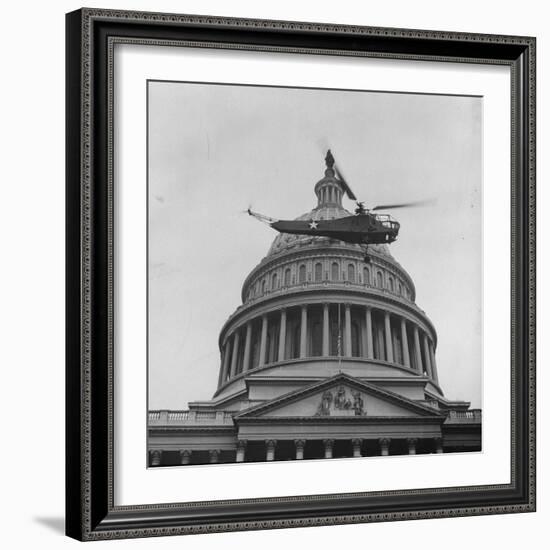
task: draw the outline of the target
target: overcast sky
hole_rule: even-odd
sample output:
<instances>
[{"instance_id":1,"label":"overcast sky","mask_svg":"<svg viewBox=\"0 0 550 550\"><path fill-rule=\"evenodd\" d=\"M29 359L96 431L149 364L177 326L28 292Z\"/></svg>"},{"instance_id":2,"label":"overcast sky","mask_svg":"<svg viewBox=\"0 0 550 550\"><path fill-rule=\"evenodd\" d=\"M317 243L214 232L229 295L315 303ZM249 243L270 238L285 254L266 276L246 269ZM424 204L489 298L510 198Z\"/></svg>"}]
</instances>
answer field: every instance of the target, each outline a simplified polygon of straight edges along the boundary
<instances>
[{"instance_id":1,"label":"overcast sky","mask_svg":"<svg viewBox=\"0 0 550 550\"><path fill-rule=\"evenodd\" d=\"M469 400L475 408L481 406L481 112L482 98L357 91L341 91L162 82L150 82L149 91L149 408L183 409L192 400L211 398L216 388L219 366L218 335L224 321L238 307L243 280L265 255L277 233L241 212L249 206L272 217L292 219L315 207L314 184L323 176L326 148L330 145L337 163L357 197L368 206L428 198L438 202L421 208L397 210L392 214L402 223L398 241L391 245L391 253L413 278L417 291L416 304L427 313L438 333L437 363L441 385L447 398ZM344 205L350 211L355 205L345 198Z\"/></svg>"}]
</instances>

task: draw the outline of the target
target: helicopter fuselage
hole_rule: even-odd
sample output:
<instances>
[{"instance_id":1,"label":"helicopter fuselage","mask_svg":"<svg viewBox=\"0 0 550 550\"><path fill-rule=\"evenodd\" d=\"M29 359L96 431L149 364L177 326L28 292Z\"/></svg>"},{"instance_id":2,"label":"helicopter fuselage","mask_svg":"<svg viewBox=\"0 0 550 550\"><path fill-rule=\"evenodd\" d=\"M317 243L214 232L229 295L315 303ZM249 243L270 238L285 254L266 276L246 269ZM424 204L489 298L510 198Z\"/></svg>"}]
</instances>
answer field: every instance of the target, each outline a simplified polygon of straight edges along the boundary
<instances>
[{"instance_id":1,"label":"helicopter fuselage","mask_svg":"<svg viewBox=\"0 0 550 550\"><path fill-rule=\"evenodd\" d=\"M282 233L299 234L317 236L322 236L355 244L377 244L390 243L396 240L401 225L390 216L367 213L348 216L342 218L325 220L321 219L315 220L278 220L271 223L271 227Z\"/></svg>"}]
</instances>

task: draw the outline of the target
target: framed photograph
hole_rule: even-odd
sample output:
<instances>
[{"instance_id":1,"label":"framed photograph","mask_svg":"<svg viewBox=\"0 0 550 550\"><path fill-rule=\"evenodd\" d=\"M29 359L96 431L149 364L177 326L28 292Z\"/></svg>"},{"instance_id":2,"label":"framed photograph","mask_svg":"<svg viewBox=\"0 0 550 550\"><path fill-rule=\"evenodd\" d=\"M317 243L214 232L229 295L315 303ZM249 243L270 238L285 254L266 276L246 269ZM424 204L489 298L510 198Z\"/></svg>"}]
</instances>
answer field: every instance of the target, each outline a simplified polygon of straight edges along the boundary
<instances>
[{"instance_id":1,"label":"framed photograph","mask_svg":"<svg viewBox=\"0 0 550 550\"><path fill-rule=\"evenodd\" d=\"M67 14L67 536L91 540L535 511L535 38L168 14L83 9Z\"/></svg>"}]
</instances>

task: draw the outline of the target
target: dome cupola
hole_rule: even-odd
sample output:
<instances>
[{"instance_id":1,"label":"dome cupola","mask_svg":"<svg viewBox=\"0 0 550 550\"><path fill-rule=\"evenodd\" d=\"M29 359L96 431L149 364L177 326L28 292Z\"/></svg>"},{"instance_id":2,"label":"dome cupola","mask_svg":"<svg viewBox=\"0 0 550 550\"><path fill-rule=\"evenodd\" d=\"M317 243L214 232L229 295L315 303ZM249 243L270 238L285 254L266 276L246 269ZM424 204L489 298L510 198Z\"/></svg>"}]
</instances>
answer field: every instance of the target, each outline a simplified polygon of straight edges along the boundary
<instances>
[{"instance_id":1,"label":"dome cupola","mask_svg":"<svg viewBox=\"0 0 550 550\"><path fill-rule=\"evenodd\" d=\"M338 207L342 208L342 197L346 191L354 201L355 197L344 181L336 177L335 160L329 148L325 158L326 168L324 177L315 185L315 190L318 200L318 208L327 206Z\"/></svg>"}]
</instances>

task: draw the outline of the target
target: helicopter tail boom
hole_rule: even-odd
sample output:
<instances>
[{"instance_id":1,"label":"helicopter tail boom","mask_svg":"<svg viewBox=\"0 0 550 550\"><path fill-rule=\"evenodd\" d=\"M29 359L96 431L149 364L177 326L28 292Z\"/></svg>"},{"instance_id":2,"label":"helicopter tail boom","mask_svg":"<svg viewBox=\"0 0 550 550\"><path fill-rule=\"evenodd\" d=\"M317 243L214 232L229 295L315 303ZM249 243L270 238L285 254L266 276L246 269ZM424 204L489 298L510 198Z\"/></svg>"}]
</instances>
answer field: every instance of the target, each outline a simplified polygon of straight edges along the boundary
<instances>
[{"instance_id":1,"label":"helicopter tail boom","mask_svg":"<svg viewBox=\"0 0 550 550\"><path fill-rule=\"evenodd\" d=\"M274 223L275 223L280 220L278 220L262 214L252 211L249 207L246 212L251 216L254 217L263 223L270 226Z\"/></svg>"}]
</instances>

